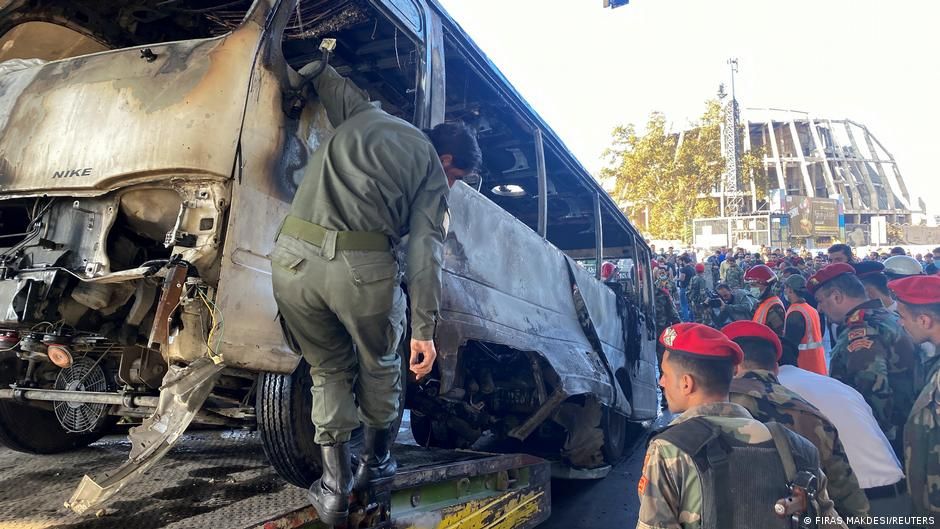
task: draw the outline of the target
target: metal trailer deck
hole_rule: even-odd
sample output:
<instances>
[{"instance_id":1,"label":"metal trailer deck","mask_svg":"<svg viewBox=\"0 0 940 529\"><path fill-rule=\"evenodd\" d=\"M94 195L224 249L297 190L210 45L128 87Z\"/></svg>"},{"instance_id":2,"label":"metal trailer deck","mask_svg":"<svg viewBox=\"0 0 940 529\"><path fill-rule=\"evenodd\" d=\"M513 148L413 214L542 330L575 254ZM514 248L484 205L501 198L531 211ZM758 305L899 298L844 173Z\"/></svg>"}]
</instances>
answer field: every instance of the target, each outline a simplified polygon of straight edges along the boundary
<instances>
[{"instance_id":1,"label":"metal trailer deck","mask_svg":"<svg viewBox=\"0 0 940 529\"><path fill-rule=\"evenodd\" d=\"M111 437L76 452L51 456L22 454L0 447L0 529L185 529L285 529L322 527L308 502L305 490L288 484L268 465L257 433L242 431L214 431L186 434L160 464L143 477L127 486L115 499L95 514L75 515L62 505L84 474L94 474L118 467L126 458L131 446L124 438ZM440 529L501 529L534 527L549 517L550 511L550 465L546 461L525 454L499 455L476 452L428 449L407 445L396 445L395 452L401 466L388 494L392 523L389 527Z\"/></svg>"}]
</instances>

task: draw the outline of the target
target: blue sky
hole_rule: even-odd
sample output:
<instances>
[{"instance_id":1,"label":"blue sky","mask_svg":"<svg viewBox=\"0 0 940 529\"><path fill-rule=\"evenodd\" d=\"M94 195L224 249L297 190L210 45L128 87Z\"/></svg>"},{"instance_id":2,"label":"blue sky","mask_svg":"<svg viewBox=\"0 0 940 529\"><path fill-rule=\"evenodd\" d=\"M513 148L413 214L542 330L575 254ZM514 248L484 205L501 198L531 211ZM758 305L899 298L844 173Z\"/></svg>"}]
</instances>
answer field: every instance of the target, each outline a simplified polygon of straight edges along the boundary
<instances>
[{"instance_id":1,"label":"blue sky","mask_svg":"<svg viewBox=\"0 0 940 529\"><path fill-rule=\"evenodd\" d=\"M603 165L600 156L615 125L631 122L642 125L651 111L661 111L679 128L702 112L704 101L716 93L719 83L728 81L727 58L738 57L737 95L741 106L795 109L834 119L849 118L865 124L894 156L912 193L925 198L931 211L940 214L940 194L929 187L937 182L936 135L940 122L940 2L924 0L636 0L617 10L602 9L603 0L439 0L548 122L590 171L595 172Z\"/></svg>"}]
</instances>

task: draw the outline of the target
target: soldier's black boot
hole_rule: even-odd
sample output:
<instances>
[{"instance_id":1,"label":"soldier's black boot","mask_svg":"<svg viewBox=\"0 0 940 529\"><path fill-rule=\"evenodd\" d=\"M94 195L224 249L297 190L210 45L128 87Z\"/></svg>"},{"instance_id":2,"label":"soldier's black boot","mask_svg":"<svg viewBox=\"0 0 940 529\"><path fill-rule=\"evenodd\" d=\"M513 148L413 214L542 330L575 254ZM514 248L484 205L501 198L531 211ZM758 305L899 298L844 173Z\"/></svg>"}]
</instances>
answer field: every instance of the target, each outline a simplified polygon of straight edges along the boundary
<instances>
[{"instance_id":1,"label":"soldier's black boot","mask_svg":"<svg viewBox=\"0 0 940 529\"><path fill-rule=\"evenodd\" d=\"M359 491L365 490L370 486L394 476L397 469L397 462L392 456L388 442L388 429L376 429L366 426L363 435L363 450L359 458L359 463L354 479L354 490Z\"/></svg>"},{"instance_id":2,"label":"soldier's black boot","mask_svg":"<svg viewBox=\"0 0 940 529\"><path fill-rule=\"evenodd\" d=\"M349 512L349 497L352 487L352 475L351 462L348 443L337 443L333 445L321 445L323 469L321 477L312 484L308 492L308 498L316 510L320 520L329 525L345 525Z\"/></svg>"}]
</instances>

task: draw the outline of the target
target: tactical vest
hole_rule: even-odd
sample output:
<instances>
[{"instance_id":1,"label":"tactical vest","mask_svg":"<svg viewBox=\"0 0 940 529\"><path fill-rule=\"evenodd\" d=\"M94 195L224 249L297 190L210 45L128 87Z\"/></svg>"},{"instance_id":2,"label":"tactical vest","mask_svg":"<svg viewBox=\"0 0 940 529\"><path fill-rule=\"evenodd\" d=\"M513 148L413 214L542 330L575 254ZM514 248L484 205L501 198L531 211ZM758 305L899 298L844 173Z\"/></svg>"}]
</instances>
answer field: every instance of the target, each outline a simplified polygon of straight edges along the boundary
<instances>
[{"instance_id":1,"label":"tactical vest","mask_svg":"<svg viewBox=\"0 0 940 529\"><path fill-rule=\"evenodd\" d=\"M825 353L821 326L818 312L805 302L793 303L787 311L787 317L794 312L798 312L803 316L805 323L805 330L798 346L799 353L798 358L798 367L823 375L828 375L825 360Z\"/></svg>"},{"instance_id":2,"label":"tactical vest","mask_svg":"<svg viewBox=\"0 0 940 529\"><path fill-rule=\"evenodd\" d=\"M790 494L787 485L799 470L807 470L818 477L819 470L818 453L812 444L777 423L766 423L774 439L758 444L748 444L722 432L721 428L702 417L697 417L669 427L654 438L666 440L691 457L697 469L702 489L701 529L782 529L790 527L789 521L774 515L774 503Z\"/></svg>"}]
</instances>

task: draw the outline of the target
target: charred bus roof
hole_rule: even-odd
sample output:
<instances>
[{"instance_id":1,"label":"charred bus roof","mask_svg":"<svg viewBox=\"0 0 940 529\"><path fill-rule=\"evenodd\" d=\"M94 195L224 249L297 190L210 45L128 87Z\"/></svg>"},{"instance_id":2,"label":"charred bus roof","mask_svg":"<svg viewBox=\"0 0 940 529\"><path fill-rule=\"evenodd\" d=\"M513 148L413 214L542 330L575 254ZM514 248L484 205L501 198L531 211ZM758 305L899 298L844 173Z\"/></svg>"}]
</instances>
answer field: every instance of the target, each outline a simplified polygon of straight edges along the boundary
<instances>
[{"instance_id":1,"label":"charred bus roof","mask_svg":"<svg viewBox=\"0 0 940 529\"><path fill-rule=\"evenodd\" d=\"M548 201L547 238L561 249L590 258L588 250L595 247L595 194L600 206L604 248L647 249L642 236L558 136L463 29L435 0L426 3L440 19L444 34L442 55L447 65L446 118L470 121L479 131L486 164L480 191L535 230L539 222L538 178L534 134L539 129L544 145ZM17 45L15 32L27 23L44 23L64 27L84 37L61 49L52 47L42 59L53 60L104 50L224 35L239 26L257 2L251 0L12 0L0 9L0 61L19 55L36 57L42 50ZM424 46L402 31L403 12L415 13L418 5L410 0L303 0L294 9L283 36L282 50L288 63L296 69L316 57L320 37L341 35L335 58L341 72L350 76L392 113L409 120L415 117L419 61L414 55ZM399 17L397 26L377 15L377 8ZM630 251L618 257L629 257Z\"/></svg>"}]
</instances>

